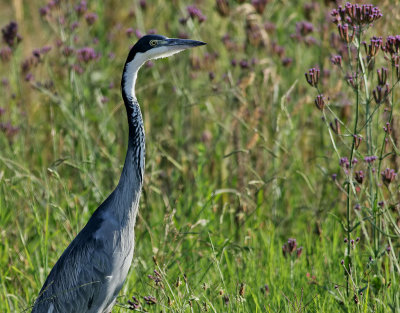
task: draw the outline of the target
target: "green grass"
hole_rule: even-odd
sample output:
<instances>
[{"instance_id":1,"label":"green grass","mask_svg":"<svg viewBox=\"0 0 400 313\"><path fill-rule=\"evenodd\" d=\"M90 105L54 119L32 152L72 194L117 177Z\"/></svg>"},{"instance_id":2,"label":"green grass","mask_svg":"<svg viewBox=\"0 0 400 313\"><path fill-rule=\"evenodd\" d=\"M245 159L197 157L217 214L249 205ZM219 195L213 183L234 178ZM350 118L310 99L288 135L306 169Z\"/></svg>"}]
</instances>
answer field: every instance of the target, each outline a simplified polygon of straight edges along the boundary
<instances>
[{"instance_id":1,"label":"green grass","mask_svg":"<svg viewBox=\"0 0 400 313\"><path fill-rule=\"evenodd\" d=\"M89 2L89 10L98 13L98 20L90 27L74 13L72 2L52 12L53 17L68 12L66 26L78 19L80 24L75 32L53 20L40 19L38 9L46 4L40 1L1 3L0 27L7 25L11 11L17 20L23 40L14 51L10 62L0 62L0 78L8 78L9 86L0 86L0 108L6 109L0 120L20 128L14 137L0 131L0 312L28 312L50 270L68 244L85 224L92 213L114 188L121 172L127 141L127 123L119 86L123 62L136 37L127 38L125 31L129 26L144 32L151 29L173 38L184 32L191 38L206 41L208 45L155 63L153 67L143 67L138 78L137 95L143 112L146 134L146 165L145 180L136 229L136 248L133 265L113 312L129 312L127 302L133 296L140 300L142 311L159 312L400 312L399 255L399 232L392 238L393 256L385 253L388 237L380 236L378 256L372 263L367 259L374 254L371 224L362 222L352 235L361 238L352 253L353 271L350 293L346 295L346 275L340 262L345 256L347 233L342 227L346 217L346 198L331 178L332 173L340 173L338 157L332 148L329 134L314 103L315 92L308 87L303 73L316 64L331 70L331 76L324 83L337 113L352 129L353 113L345 113L342 99L351 99L345 84L329 62L330 55L335 53L329 42L330 34L337 31L325 15L333 8L320 1L311 18L315 30L311 34L319 44L309 46L290 37L299 21L305 20L304 1L271 1L261 15L254 12L251 5L230 1L230 17L219 16L214 0L199 1L199 6L208 19L203 23L190 19L184 26L177 19L186 16L187 1L147 1L147 9L141 8L138 1L106 2ZM73 71L74 57L65 57L54 42L58 39L75 48L91 46L103 57L86 65L83 75ZM399 17L394 3L382 0L379 4L384 16L368 34L385 36L396 33ZM51 44L52 49L31 72L35 76L31 82L26 82L20 66L33 49ZM250 24L262 26L267 21L273 22L277 29L270 33L262 31L266 46L247 38L246 29ZM300 258L282 255L282 247L291 237L303 248ZM385 195L394 208L390 216L398 219L398 179ZM231 59L252 61L253 57L257 62L248 69L231 66ZM294 60L287 68L274 48L276 44L285 48L285 56ZM235 47L227 48L221 39L228 32ZM383 165L397 168L397 154ZM145 296L156 296L157 304L145 304ZM154 269L160 273L161 282L157 284L148 275L155 276ZM341 151L346 149L345 138L337 144ZM381 129L381 118L377 118L373 127ZM399 117L398 110L394 110L394 122ZM209 72L215 73L215 79L209 80ZM354 223L361 220L353 214Z\"/></svg>"}]
</instances>

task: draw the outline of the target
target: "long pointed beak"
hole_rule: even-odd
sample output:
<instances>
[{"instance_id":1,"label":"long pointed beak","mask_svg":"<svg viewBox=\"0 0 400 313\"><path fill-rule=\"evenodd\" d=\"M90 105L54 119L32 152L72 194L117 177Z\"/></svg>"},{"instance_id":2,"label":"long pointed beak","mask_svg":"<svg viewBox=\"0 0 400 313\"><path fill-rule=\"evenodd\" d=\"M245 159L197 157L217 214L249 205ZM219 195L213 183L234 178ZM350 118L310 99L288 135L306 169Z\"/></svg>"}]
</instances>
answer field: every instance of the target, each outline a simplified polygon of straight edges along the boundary
<instances>
[{"instance_id":1,"label":"long pointed beak","mask_svg":"<svg viewBox=\"0 0 400 313\"><path fill-rule=\"evenodd\" d=\"M187 39L172 38L168 38L164 44L166 46L175 46L180 47L184 49L190 48L198 46L206 45L206 43L205 42Z\"/></svg>"}]
</instances>

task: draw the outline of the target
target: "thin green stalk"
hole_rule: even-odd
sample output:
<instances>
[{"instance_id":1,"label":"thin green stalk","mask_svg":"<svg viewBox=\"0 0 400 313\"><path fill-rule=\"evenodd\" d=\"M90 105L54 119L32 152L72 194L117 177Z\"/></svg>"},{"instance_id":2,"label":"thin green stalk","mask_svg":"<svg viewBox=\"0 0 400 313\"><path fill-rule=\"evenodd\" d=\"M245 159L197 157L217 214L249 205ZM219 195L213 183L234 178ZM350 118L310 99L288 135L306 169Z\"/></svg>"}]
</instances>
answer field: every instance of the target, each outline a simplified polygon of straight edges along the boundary
<instances>
[{"instance_id":1,"label":"thin green stalk","mask_svg":"<svg viewBox=\"0 0 400 313\"><path fill-rule=\"evenodd\" d=\"M383 158L383 156L385 148L385 144L387 136L387 132L384 132L384 137L382 141L379 157L378 164L378 175L380 175ZM374 223L376 227L376 219L378 218L377 214L377 210L376 208L378 207L377 203L379 187L378 189L378 181L376 185L374 204ZM377 235L375 236L374 237L374 250L375 256L377 255L379 251L379 247L378 245L379 241L377 237L379 234L379 232L373 232ZM394 93L392 90L391 95L391 105L390 103L391 109L389 115L388 123L391 124L393 111L394 97ZM391 75L391 80L393 84L394 78L394 74L395 68L392 62Z\"/></svg>"},{"instance_id":2,"label":"thin green stalk","mask_svg":"<svg viewBox=\"0 0 400 313\"><path fill-rule=\"evenodd\" d=\"M352 164L354 153L356 140L355 136L353 136L352 144L350 153L349 166L349 174L347 188L346 214L346 220L347 226L346 228L348 241L347 244L347 256L351 261L351 237L350 237L352 229L351 228L351 218L350 214L351 198L351 192L350 194L352 183ZM360 100L359 89L359 73L358 71L360 67L360 46L361 32L358 32L357 38L358 42L357 47L357 59L355 75L356 83L356 87L355 91L356 95L356 108L354 126L353 131L353 135L357 134L357 130L359 115L359 104ZM346 293L349 297L349 272L346 276ZM349 54L351 56L350 46L348 44ZM350 267L351 262L349 262Z\"/></svg>"}]
</instances>

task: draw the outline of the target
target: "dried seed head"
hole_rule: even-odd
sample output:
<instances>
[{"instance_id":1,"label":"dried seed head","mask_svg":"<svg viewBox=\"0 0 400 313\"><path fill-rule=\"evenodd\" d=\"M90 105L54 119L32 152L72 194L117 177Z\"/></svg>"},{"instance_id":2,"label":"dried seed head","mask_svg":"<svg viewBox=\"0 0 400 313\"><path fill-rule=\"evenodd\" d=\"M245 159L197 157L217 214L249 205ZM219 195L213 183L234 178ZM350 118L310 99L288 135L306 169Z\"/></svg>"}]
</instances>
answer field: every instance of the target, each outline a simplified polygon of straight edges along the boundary
<instances>
[{"instance_id":1,"label":"dried seed head","mask_svg":"<svg viewBox=\"0 0 400 313\"><path fill-rule=\"evenodd\" d=\"M296 249L296 254L297 258L300 258L301 254L302 254L303 248L301 245L300 247Z\"/></svg>"},{"instance_id":2,"label":"dried seed head","mask_svg":"<svg viewBox=\"0 0 400 313\"><path fill-rule=\"evenodd\" d=\"M357 26L350 26L347 24L338 24L338 30L340 38L348 44L350 44L353 40L355 36L357 30ZM350 28L352 29L351 33L349 29Z\"/></svg>"},{"instance_id":3,"label":"dried seed head","mask_svg":"<svg viewBox=\"0 0 400 313\"><path fill-rule=\"evenodd\" d=\"M305 73L305 76L307 81L312 87L316 87L318 85L320 74L320 70L317 68L312 68L307 72L309 73Z\"/></svg>"},{"instance_id":4,"label":"dried seed head","mask_svg":"<svg viewBox=\"0 0 400 313\"><path fill-rule=\"evenodd\" d=\"M392 57L396 55L399 55L400 49L400 35L395 35L397 36L388 36L385 43L381 48L384 52Z\"/></svg>"},{"instance_id":5,"label":"dried seed head","mask_svg":"<svg viewBox=\"0 0 400 313\"><path fill-rule=\"evenodd\" d=\"M155 297L151 296L145 296L144 299L145 301L148 305L152 305L157 304L157 299Z\"/></svg>"},{"instance_id":6,"label":"dried seed head","mask_svg":"<svg viewBox=\"0 0 400 313\"><path fill-rule=\"evenodd\" d=\"M336 134L341 135L341 129L339 120L335 118L334 123L335 124L331 123L330 124L331 129L336 133Z\"/></svg>"},{"instance_id":7,"label":"dried seed head","mask_svg":"<svg viewBox=\"0 0 400 313\"><path fill-rule=\"evenodd\" d=\"M374 36L370 38L370 43L368 44L365 42L363 42L364 47L368 60L372 59L379 51L382 47L383 43L382 37L376 37Z\"/></svg>"},{"instance_id":8,"label":"dried seed head","mask_svg":"<svg viewBox=\"0 0 400 313\"><path fill-rule=\"evenodd\" d=\"M364 179L364 174L362 170L355 172L355 180L360 184L362 184Z\"/></svg>"},{"instance_id":9,"label":"dried seed head","mask_svg":"<svg viewBox=\"0 0 400 313\"><path fill-rule=\"evenodd\" d=\"M323 94L320 94L319 96L318 94L315 100L315 104L317 108L321 111L324 109L325 103L325 98Z\"/></svg>"},{"instance_id":10,"label":"dried seed head","mask_svg":"<svg viewBox=\"0 0 400 313\"><path fill-rule=\"evenodd\" d=\"M390 124L390 123L387 122L385 126L383 128L385 132L389 135L392 133L392 128Z\"/></svg>"},{"instance_id":11,"label":"dried seed head","mask_svg":"<svg viewBox=\"0 0 400 313\"><path fill-rule=\"evenodd\" d=\"M229 296L228 295L224 295L223 298L223 302L224 300L225 305L229 305Z\"/></svg>"},{"instance_id":12,"label":"dried seed head","mask_svg":"<svg viewBox=\"0 0 400 313\"><path fill-rule=\"evenodd\" d=\"M381 67L383 68L377 70L378 81L378 85L381 86L385 86L386 84L387 79L388 69L384 67Z\"/></svg>"},{"instance_id":13,"label":"dried seed head","mask_svg":"<svg viewBox=\"0 0 400 313\"><path fill-rule=\"evenodd\" d=\"M369 164L371 164L378 159L377 158L376 156L368 156L364 158L364 161Z\"/></svg>"},{"instance_id":14,"label":"dried seed head","mask_svg":"<svg viewBox=\"0 0 400 313\"><path fill-rule=\"evenodd\" d=\"M339 24L344 22L353 25L364 26L364 27L369 25L382 17L382 13L378 7L375 7L371 4L352 4L347 2L344 7L340 6L336 9L332 10L331 15L333 18L332 23Z\"/></svg>"},{"instance_id":15,"label":"dried seed head","mask_svg":"<svg viewBox=\"0 0 400 313\"><path fill-rule=\"evenodd\" d=\"M349 161L347 157L342 157L341 159L340 157L339 164L340 166L347 169L350 168L350 164Z\"/></svg>"},{"instance_id":16,"label":"dried seed head","mask_svg":"<svg viewBox=\"0 0 400 313\"><path fill-rule=\"evenodd\" d=\"M243 283L240 284L239 294L240 296L244 296L245 292L245 284Z\"/></svg>"},{"instance_id":17,"label":"dried seed head","mask_svg":"<svg viewBox=\"0 0 400 313\"><path fill-rule=\"evenodd\" d=\"M359 146L362 141L362 137L359 135L353 135L355 143L354 141L354 145L355 149L358 149Z\"/></svg>"},{"instance_id":18,"label":"dried seed head","mask_svg":"<svg viewBox=\"0 0 400 313\"><path fill-rule=\"evenodd\" d=\"M381 172L381 175L383 183L387 186L389 186L390 183L393 182L397 175L397 172L396 174L395 170L387 168L387 169Z\"/></svg>"},{"instance_id":19,"label":"dried seed head","mask_svg":"<svg viewBox=\"0 0 400 313\"><path fill-rule=\"evenodd\" d=\"M340 55L335 55L331 57L331 63L340 67L342 66L342 56Z\"/></svg>"}]
</instances>

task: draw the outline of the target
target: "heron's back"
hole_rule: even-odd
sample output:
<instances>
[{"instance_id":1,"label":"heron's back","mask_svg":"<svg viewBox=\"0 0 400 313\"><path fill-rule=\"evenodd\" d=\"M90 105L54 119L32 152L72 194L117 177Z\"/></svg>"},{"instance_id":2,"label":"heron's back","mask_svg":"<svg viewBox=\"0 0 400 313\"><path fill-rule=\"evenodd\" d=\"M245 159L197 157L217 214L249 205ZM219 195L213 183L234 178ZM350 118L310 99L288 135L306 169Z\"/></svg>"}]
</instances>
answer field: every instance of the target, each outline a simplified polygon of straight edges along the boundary
<instances>
[{"instance_id":1,"label":"heron's back","mask_svg":"<svg viewBox=\"0 0 400 313\"><path fill-rule=\"evenodd\" d=\"M110 312L116 298L127 276L132 260L134 248L134 218L121 225L115 221L106 208L112 203L113 193L96 211L86 225L64 252L51 271L35 303L32 313L97 313Z\"/></svg>"}]
</instances>

